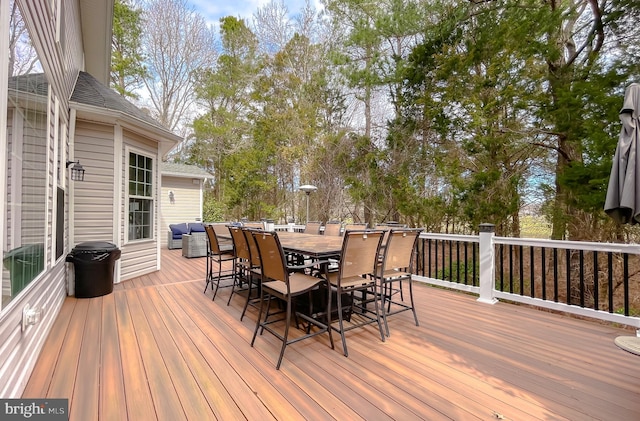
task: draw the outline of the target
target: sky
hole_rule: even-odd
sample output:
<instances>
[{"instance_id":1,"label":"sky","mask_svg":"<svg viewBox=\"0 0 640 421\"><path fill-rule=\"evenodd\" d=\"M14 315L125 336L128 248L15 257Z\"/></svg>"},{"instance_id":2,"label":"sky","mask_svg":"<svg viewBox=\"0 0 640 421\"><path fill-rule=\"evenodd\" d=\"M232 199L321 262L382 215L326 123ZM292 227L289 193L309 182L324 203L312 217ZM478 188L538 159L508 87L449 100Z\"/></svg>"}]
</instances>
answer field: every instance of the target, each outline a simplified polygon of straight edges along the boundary
<instances>
[{"instance_id":1,"label":"sky","mask_svg":"<svg viewBox=\"0 0 640 421\"><path fill-rule=\"evenodd\" d=\"M211 24L217 26L219 19L225 16L231 16L250 19L255 11L259 8L269 3L272 0L235 0L231 1L225 0L188 0L188 3L192 5L196 11L203 15L206 20ZM291 15L295 15L299 13L305 5L305 0L283 0ZM316 5L317 10L320 6L320 0L311 0L311 3Z\"/></svg>"}]
</instances>

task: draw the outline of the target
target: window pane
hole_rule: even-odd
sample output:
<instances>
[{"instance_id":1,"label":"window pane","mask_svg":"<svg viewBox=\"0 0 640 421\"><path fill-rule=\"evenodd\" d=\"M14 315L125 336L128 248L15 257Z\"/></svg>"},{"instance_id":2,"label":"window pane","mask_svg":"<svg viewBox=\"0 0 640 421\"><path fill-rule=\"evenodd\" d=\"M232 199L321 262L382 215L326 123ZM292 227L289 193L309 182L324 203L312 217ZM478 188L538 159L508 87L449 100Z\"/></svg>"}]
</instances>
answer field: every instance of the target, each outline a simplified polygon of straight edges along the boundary
<instances>
[{"instance_id":1,"label":"window pane","mask_svg":"<svg viewBox=\"0 0 640 421\"><path fill-rule=\"evenodd\" d=\"M153 238L152 200L141 198L146 197L151 198L153 193L153 185L152 158L146 157L131 152L129 161L130 165L130 178L129 182L130 188L130 196L136 196L129 199L129 240L133 240Z\"/></svg>"},{"instance_id":2,"label":"window pane","mask_svg":"<svg viewBox=\"0 0 640 421\"><path fill-rule=\"evenodd\" d=\"M10 47L15 58L13 65L9 70L7 116L7 127L1 129L6 130L7 140L6 161L2 163L3 182L6 186L6 213L4 219L5 236L2 240L2 273L0 309L13 299L33 280L44 270L45 261L44 236L46 224L47 183L46 161L49 142L47 138L48 98L47 81L18 9L9 7L16 14L11 17L10 33L20 35ZM7 52L2 52L8 59Z\"/></svg>"}]
</instances>

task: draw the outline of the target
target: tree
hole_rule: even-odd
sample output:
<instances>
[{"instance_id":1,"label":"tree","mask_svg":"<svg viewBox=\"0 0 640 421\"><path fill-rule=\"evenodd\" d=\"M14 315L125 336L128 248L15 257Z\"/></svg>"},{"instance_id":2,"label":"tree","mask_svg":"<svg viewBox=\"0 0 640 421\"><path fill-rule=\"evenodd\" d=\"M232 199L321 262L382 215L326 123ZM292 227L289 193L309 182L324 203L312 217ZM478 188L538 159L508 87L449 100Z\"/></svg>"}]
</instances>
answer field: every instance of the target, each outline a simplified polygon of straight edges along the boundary
<instances>
[{"instance_id":1,"label":"tree","mask_svg":"<svg viewBox=\"0 0 640 421\"><path fill-rule=\"evenodd\" d=\"M9 5L10 18L9 23L9 47L8 74L11 76L27 74L40 69L40 65L38 56L32 43L24 21L19 10L16 2L12 0Z\"/></svg>"},{"instance_id":2,"label":"tree","mask_svg":"<svg viewBox=\"0 0 640 421\"><path fill-rule=\"evenodd\" d=\"M194 87L195 79L194 70L211 68L215 62L216 55L215 44L215 35L202 16L189 7L186 0L148 0L143 3L145 27L142 37L143 50L147 71L143 80L151 107L155 117L163 126L172 131L185 130L185 124L190 118L191 107L195 101Z\"/></svg>"},{"instance_id":3,"label":"tree","mask_svg":"<svg viewBox=\"0 0 640 421\"><path fill-rule=\"evenodd\" d=\"M114 7L114 13L111 66L111 87L123 96L137 99L138 95L135 91L141 86L142 80L146 73L144 63L144 58L141 53L142 17L141 19L142 10L134 7L128 0L115 0Z\"/></svg>"},{"instance_id":4,"label":"tree","mask_svg":"<svg viewBox=\"0 0 640 421\"><path fill-rule=\"evenodd\" d=\"M336 49L335 62L341 70L346 85L360 104L363 122L362 127L354 128L355 134L344 141L355 140L359 154L351 156L352 163L345 162L350 169L346 175L353 195L364 203L365 220L371 223L382 220L398 220L397 198L395 193L401 192L393 183L397 178L385 176L402 167L402 162L406 157L396 153L398 144L390 145L386 143L389 126L385 123L396 120L399 112L398 103L401 84L400 73L402 63L419 37L422 9L417 1L407 0L330 0L326 5L338 30L343 33L343 49ZM390 137L397 141L400 137ZM343 159L349 155L343 154Z\"/></svg>"},{"instance_id":5,"label":"tree","mask_svg":"<svg viewBox=\"0 0 640 421\"><path fill-rule=\"evenodd\" d=\"M214 67L201 69L195 74L197 83L195 89L202 112L193 122L193 143L189 149L190 160L202 166L214 175L214 196L218 202L229 202L228 209L244 204L241 191L235 192L241 184L245 189L248 183L246 176L256 171L243 171L244 165L237 165L242 158L251 155L246 152L252 148L250 138L251 130L250 113L252 108L251 99L254 83L259 71L259 62L257 54L258 43L255 36L242 20L232 17L225 17L220 20L222 50Z\"/></svg>"},{"instance_id":6,"label":"tree","mask_svg":"<svg viewBox=\"0 0 640 421\"><path fill-rule=\"evenodd\" d=\"M429 139L440 172L454 192L452 205L461 210L460 216L473 225L482 222L495 222L504 234L518 235L518 217L524 189L533 181L531 170L544 167L549 160L555 160L555 167L541 178L552 180L550 210L555 238L596 236L606 185L605 169L611 165L604 157L613 155L610 125L618 111L612 100L638 71L637 50L622 60L622 44L616 37L616 33L626 33L637 40L638 31L625 16L637 14L638 4L630 5L622 12L623 2L599 3L595 1L552 2L496 0L454 5L447 1L435 3L431 10L434 20L425 29L425 41L415 47L405 72L406 88L403 92L403 126L410 127L423 139Z\"/></svg>"}]
</instances>

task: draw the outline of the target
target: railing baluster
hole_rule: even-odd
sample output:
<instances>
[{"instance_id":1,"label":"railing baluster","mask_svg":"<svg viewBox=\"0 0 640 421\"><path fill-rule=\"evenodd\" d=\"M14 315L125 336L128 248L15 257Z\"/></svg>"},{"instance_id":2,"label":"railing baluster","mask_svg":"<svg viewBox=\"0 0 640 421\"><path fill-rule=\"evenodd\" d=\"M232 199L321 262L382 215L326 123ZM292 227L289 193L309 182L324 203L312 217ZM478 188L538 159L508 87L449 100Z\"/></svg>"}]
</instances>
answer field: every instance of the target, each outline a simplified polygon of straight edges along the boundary
<instances>
[{"instance_id":1,"label":"railing baluster","mask_svg":"<svg viewBox=\"0 0 640 421\"><path fill-rule=\"evenodd\" d=\"M448 241L448 256L450 280L453 281L454 276L453 271L453 258L452 254L453 246L453 241ZM459 278L454 281L459 282Z\"/></svg>"},{"instance_id":2,"label":"railing baluster","mask_svg":"<svg viewBox=\"0 0 640 421\"><path fill-rule=\"evenodd\" d=\"M624 315L629 317L629 281L628 283L629 275L629 257L628 253L623 253L623 276L624 298Z\"/></svg>"},{"instance_id":3,"label":"railing baluster","mask_svg":"<svg viewBox=\"0 0 640 421\"><path fill-rule=\"evenodd\" d=\"M499 248L500 279L500 291L504 291L504 245L500 243Z\"/></svg>"},{"instance_id":4,"label":"railing baluster","mask_svg":"<svg viewBox=\"0 0 640 421\"><path fill-rule=\"evenodd\" d=\"M554 248L553 250L554 264L554 270L553 268L554 276L554 302L558 302L559 300L559 290L558 269L558 252L557 254L558 249Z\"/></svg>"},{"instance_id":5,"label":"railing baluster","mask_svg":"<svg viewBox=\"0 0 640 421\"><path fill-rule=\"evenodd\" d=\"M570 257L571 252L570 248L565 250L566 278L566 288L567 300L567 304L571 304L572 300L571 299L571 275L570 270L571 272Z\"/></svg>"},{"instance_id":6,"label":"railing baluster","mask_svg":"<svg viewBox=\"0 0 640 421\"><path fill-rule=\"evenodd\" d=\"M473 260L472 269L472 275L473 285L477 287L479 283L476 271L477 259L477 249L478 245L474 242L472 245L472 262Z\"/></svg>"},{"instance_id":7,"label":"railing baluster","mask_svg":"<svg viewBox=\"0 0 640 421\"><path fill-rule=\"evenodd\" d=\"M599 277L598 252L593 250L593 262L594 284L593 289L594 303L594 309L599 311Z\"/></svg>"},{"instance_id":8,"label":"railing baluster","mask_svg":"<svg viewBox=\"0 0 640 421\"><path fill-rule=\"evenodd\" d=\"M608 252L607 267L608 265L608 297L609 313L614 313L615 309L614 310L613 293L613 259L612 252Z\"/></svg>"},{"instance_id":9,"label":"railing baluster","mask_svg":"<svg viewBox=\"0 0 640 421\"><path fill-rule=\"evenodd\" d=\"M457 273L456 278L458 283L462 282L461 281L460 276L460 242L458 241L456 241L456 263L457 261L456 270Z\"/></svg>"},{"instance_id":10,"label":"railing baluster","mask_svg":"<svg viewBox=\"0 0 640 421\"><path fill-rule=\"evenodd\" d=\"M548 299L546 297L546 259L545 252L546 248L545 247L541 247L541 260L542 278L541 283L542 281L542 299L544 300Z\"/></svg>"},{"instance_id":11,"label":"railing baluster","mask_svg":"<svg viewBox=\"0 0 640 421\"><path fill-rule=\"evenodd\" d=\"M530 253L530 258L529 256L530 262L529 261L530 269L530 297L533 298L535 297L535 270L534 258L535 260L534 251L534 247L530 245L529 249Z\"/></svg>"},{"instance_id":12,"label":"railing baluster","mask_svg":"<svg viewBox=\"0 0 640 421\"><path fill-rule=\"evenodd\" d=\"M513 247L510 243L509 248L509 293L513 293L514 290L513 285Z\"/></svg>"},{"instance_id":13,"label":"railing baluster","mask_svg":"<svg viewBox=\"0 0 640 421\"><path fill-rule=\"evenodd\" d=\"M579 254L579 260L580 264L579 273L579 282L580 302L580 306L583 307L585 306L585 299L584 276L584 251L580 249Z\"/></svg>"},{"instance_id":14,"label":"railing baluster","mask_svg":"<svg viewBox=\"0 0 640 421\"><path fill-rule=\"evenodd\" d=\"M523 247L524 246L520 245L518 251L519 249L519 267L520 287L520 295L524 295L524 276L523 251Z\"/></svg>"},{"instance_id":15,"label":"railing baluster","mask_svg":"<svg viewBox=\"0 0 640 421\"><path fill-rule=\"evenodd\" d=\"M442 240L442 279L447 279L446 274L446 267L447 267L445 263L445 246L446 240Z\"/></svg>"},{"instance_id":16,"label":"railing baluster","mask_svg":"<svg viewBox=\"0 0 640 421\"><path fill-rule=\"evenodd\" d=\"M434 245L434 277L437 278L438 278L438 240L435 240Z\"/></svg>"},{"instance_id":17,"label":"railing baluster","mask_svg":"<svg viewBox=\"0 0 640 421\"><path fill-rule=\"evenodd\" d=\"M468 243L465 242L464 245L464 271L465 285L468 285L468 272L469 274L468 267Z\"/></svg>"}]
</instances>

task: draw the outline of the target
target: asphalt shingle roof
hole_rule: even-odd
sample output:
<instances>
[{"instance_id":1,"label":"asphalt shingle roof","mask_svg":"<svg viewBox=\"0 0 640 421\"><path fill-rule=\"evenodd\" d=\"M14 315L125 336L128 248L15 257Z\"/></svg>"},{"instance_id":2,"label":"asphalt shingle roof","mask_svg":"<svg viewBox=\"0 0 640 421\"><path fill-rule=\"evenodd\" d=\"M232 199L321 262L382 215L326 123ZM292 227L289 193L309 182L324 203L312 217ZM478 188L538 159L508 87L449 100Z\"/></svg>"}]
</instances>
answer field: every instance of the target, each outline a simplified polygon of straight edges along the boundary
<instances>
[{"instance_id":1,"label":"asphalt shingle roof","mask_svg":"<svg viewBox=\"0 0 640 421\"><path fill-rule=\"evenodd\" d=\"M121 112L127 114L155 127L169 132L154 119L139 108L111 89L101 83L88 73L80 71L74 91L71 97L71 101L92 106Z\"/></svg>"},{"instance_id":2,"label":"asphalt shingle roof","mask_svg":"<svg viewBox=\"0 0 640 421\"><path fill-rule=\"evenodd\" d=\"M171 133L153 118L110 88L104 85L88 73L80 71L70 101L78 103L120 112L132 117L156 128ZM11 77L8 83L8 89L43 96L48 95L48 88L49 84L47 79L43 73L28 74Z\"/></svg>"},{"instance_id":3,"label":"asphalt shingle roof","mask_svg":"<svg viewBox=\"0 0 640 421\"><path fill-rule=\"evenodd\" d=\"M205 178L214 178L211 174L200 168L194 165L181 164L177 163L163 162L161 165L161 173L164 175L171 175L180 177Z\"/></svg>"}]
</instances>

